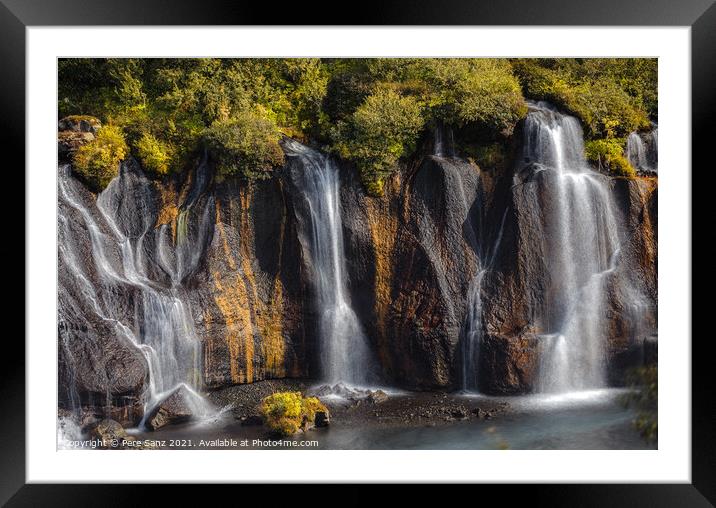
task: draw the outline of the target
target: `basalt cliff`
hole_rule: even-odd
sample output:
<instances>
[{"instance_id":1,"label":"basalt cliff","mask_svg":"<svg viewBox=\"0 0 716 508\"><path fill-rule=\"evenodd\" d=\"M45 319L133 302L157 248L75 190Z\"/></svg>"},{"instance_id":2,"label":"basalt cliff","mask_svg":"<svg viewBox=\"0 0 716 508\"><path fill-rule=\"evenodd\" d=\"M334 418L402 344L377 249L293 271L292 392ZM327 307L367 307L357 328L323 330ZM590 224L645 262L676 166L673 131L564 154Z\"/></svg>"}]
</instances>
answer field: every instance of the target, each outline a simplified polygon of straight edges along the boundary
<instances>
[{"instance_id":1,"label":"basalt cliff","mask_svg":"<svg viewBox=\"0 0 716 508\"><path fill-rule=\"evenodd\" d=\"M337 172L346 298L363 330L374 383L414 390L476 389L491 394L521 394L540 390L551 349L558 349L570 303L595 283L580 276L590 270L599 275L599 299L585 298L581 312L599 312L599 331L586 330L583 322L574 324L576 337L599 333L605 385L619 385L627 368L641 362L643 340L656 332L657 274L657 176L643 174L634 178L612 177L592 169L585 184L559 183L547 163L526 155L531 135L530 117L519 125L506 159L493 167L481 167L458 156L433 155L432 140L425 140L422 154L405 163L386 183L382 197L367 196L353 165L333 159ZM320 274L312 255L310 205L305 196L305 159L292 156L267 179L247 184L237 179L217 179L211 158L199 156L193 169L160 181L148 178L134 159L124 160L117 176L101 194L91 192L73 173L70 162L59 164L58 226L60 406L102 407L114 419L133 426L142 420L148 398L158 398L182 382L199 392L272 378L322 379L320 312L315 280ZM580 246L552 239L568 233L579 239L604 225L579 218L583 213L610 218L604 233ZM605 252L595 269L583 265L563 266L565 251L587 260L586 248ZM557 230L557 216L571 226Z\"/></svg>"}]
</instances>

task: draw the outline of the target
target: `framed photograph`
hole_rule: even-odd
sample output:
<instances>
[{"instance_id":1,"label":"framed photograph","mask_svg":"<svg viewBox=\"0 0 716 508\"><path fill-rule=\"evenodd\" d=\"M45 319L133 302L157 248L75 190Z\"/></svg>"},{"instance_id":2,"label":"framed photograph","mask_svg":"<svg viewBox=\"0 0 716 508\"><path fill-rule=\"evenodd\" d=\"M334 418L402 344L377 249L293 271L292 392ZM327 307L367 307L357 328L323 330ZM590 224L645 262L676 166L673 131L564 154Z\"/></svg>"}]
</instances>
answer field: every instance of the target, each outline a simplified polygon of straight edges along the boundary
<instances>
[{"instance_id":1,"label":"framed photograph","mask_svg":"<svg viewBox=\"0 0 716 508\"><path fill-rule=\"evenodd\" d=\"M524 12L515 3L393 6L354 19L362 26L338 26L333 18L281 27L287 14L246 16L236 4L181 2L170 12L153 3L132 9L103 1L84 11L80 2L4 2L1 17L6 80L2 83L8 156L16 158L8 195L26 198L25 261L7 259L6 267L25 265L25 343L11 358L25 358L25 368L4 373L3 500L21 507L77 498L81 483L118 484L95 489L91 501L133 502L120 483L250 483L353 482L530 483L536 499L555 500L544 484L582 484L562 487L563 505L709 506L714 501L713 406L705 345L691 339L691 166L707 148L713 105L716 8L708 1L656 8L640 0L580 7L545 4ZM8 238L22 237L14 199L7 199Z\"/></svg>"}]
</instances>

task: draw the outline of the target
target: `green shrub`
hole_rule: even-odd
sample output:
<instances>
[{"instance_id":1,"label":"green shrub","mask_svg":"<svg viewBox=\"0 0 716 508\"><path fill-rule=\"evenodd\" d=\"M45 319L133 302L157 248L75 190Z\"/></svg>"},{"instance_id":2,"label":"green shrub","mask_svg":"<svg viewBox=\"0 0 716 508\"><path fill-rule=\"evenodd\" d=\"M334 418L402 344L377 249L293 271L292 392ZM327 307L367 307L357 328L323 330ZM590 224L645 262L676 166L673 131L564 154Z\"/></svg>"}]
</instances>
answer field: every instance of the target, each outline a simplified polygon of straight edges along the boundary
<instances>
[{"instance_id":1,"label":"green shrub","mask_svg":"<svg viewBox=\"0 0 716 508\"><path fill-rule=\"evenodd\" d=\"M103 190L113 178L117 176L119 169L119 164L127 155L129 151L121 129L115 126L109 125L100 129L95 140L80 147L74 155L74 167L77 173L91 185L94 190Z\"/></svg>"},{"instance_id":2,"label":"green shrub","mask_svg":"<svg viewBox=\"0 0 716 508\"><path fill-rule=\"evenodd\" d=\"M429 68L425 78L429 88L428 104L434 118L438 119L449 125L461 126L472 123L500 132L503 136L509 136L518 120L526 115L527 109L519 84L508 61L501 59L480 58L482 59L428 59L423 61Z\"/></svg>"},{"instance_id":3,"label":"green shrub","mask_svg":"<svg viewBox=\"0 0 716 508\"><path fill-rule=\"evenodd\" d=\"M275 433L284 436L291 436L300 430L304 429L314 421L316 412L328 410L316 397L304 398L300 392L279 392L268 396L261 401L260 412L267 426Z\"/></svg>"},{"instance_id":4,"label":"green shrub","mask_svg":"<svg viewBox=\"0 0 716 508\"><path fill-rule=\"evenodd\" d=\"M160 141L151 134L145 132L135 144L136 154L144 169L158 175L166 175L170 172L171 153L166 144Z\"/></svg>"},{"instance_id":5,"label":"green shrub","mask_svg":"<svg viewBox=\"0 0 716 508\"><path fill-rule=\"evenodd\" d=\"M267 178L274 167L281 165L284 161L284 154L279 144L281 135L274 123L259 114L247 111L241 113L227 120L215 122L205 133L204 137L211 154L217 162L217 169L220 176L239 175L250 180Z\"/></svg>"},{"instance_id":6,"label":"green shrub","mask_svg":"<svg viewBox=\"0 0 716 508\"><path fill-rule=\"evenodd\" d=\"M136 155L149 170L161 175L184 168L204 142L219 165L220 177L237 174L249 180L270 176L272 167L284 161L278 143L280 133L302 140L322 143L324 148L356 163L369 194L382 194L384 178L396 169L397 161L413 154L419 137L428 128L440 123L453 128L460 147L479 146L482 154L465 153L490 166L500 157L497 150L488 147L493 143L503 143L526 112L524 97L548 100L581 120L587 139L618 138L645 127L657 116L657 59L591 59L387 58L369 59L263 58L72 59L58 61L58 109L60 116L90 114L105 124L119 127Z\"/></svg>"},{"instance_id":7,"label":"green shrub","mask_svg":"<svg viewBox=\"0 0 716 508\"><path fill-rule=\"evenodd\" d=\"M624 149L625 141L622 139L609 138L587 141L585 144L585 154L588 160L595 165L617 175L632 178L636 176L636 171L629 162L624 155Z\"/></svg>"},{"instance_id":8,"label":"green shrub","mask_svg":"<svg viewBox=\"0 0 716 508\"><path fill-rule=\"evenodd\" d=\"M375 194L382 194L382 180L394 170L399 159L413 150L424 121L419 103L413 97L404 97L391 89L379 88L364 101L352 115L346 134L338 144L338 150L342 157L356 162L366 187Z\"/></svg>"},{"instance_id":9,"label":"green shrub","mask_svg":"<svg viewBox=\"0 0 716 508\"><path fill-rule=\"evenodd\" d=\"M589 138L623 137L632 131L649 127L649 117L640 97L631 96L614 74L609 71L609 64L601 59L581 59L581 63L575 59L519 59L513 61L513 67L522 85L526 96L535 100L546 100L580 119L585 129L585 135Z\"/></svg>"}]
</instances>

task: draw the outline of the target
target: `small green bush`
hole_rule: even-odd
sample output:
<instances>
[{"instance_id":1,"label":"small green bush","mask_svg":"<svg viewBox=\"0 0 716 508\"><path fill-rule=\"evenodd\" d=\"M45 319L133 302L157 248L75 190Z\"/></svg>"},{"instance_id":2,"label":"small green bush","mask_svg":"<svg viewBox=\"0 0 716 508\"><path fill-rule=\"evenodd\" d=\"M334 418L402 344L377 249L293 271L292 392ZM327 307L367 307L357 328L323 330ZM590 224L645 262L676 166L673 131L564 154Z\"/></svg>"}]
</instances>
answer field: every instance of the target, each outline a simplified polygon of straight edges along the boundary
<instances>
[{"instance_id":1,"label":"small green bush","mask_svg":"<svg viewBox=\"0 0 716 508\"><path fill-rule=\"evenodd\" d=\"M150 133L144 133L135 144L137 156L144 169L158 175L165 175L169 173L170 169L170 163L172 159L171 154L166 144L160 141Z\"/></svg>"},{"instance_id":2,"label":"small green bush","mask_svg":"<svg viewBox=\"0 0 716 508\"><path fill-rule=\"evenodd\" d=\"M343 158L355 161L361 173L362 179L368 190L374 194L382 194L382 180L394 170L399 159L413 150L419 134L424 124L420 106L414 98L402 96L391 89L379 88L358 107L351 117L347 135L338 143L338 151Z\"/></svg>"},{"instance_id":3,"label":"small green bush","mask_svg":"<svg viewBox=\"0 0 716 508\"><path fill-rule=\"evenodd\" d=\"M279 144L281 134L277 128L275 123L256 113L247 111L238 114L228 120L215 122L205 133L204 138L211 154L217 162L217 169L220 176L240 175L249 180L268 178L273 168L284 163L284 154Z\"/></svg>"},{"instance_id":4,"label":"small green bush","mask_svg":"<svg viewBox=\"0 0 716 508\"><path fill-rule=\"evenodd\" d=\"M74 155L74 167L77 173L97 191L104 189L114 177L118 176L119 164L127 155L129 151L123 135L121 129L115 126L109 125L100 129L95 140L80 147Z\"/></svg>"},{"instance_id":5,"label":"small green bush","mask_svg":"<svg viewBox=\"0 0 716 508\"><path fill-rule=\"evenodd\" d=\"M291 436L314 421L316 412L328 410L316 397L304 398L300 392L277 392L263 399L260 406L260 412L267 426L274 432L283 436Z\"/></svg>"},{"instance_id":6,"label":"small green bush","mask_svg":"<svg viewBox=\"0 0 716 508\"><path fill-rule=\"evenodd\" d=\"M625 141L622 139L609 138L587 141L585 144L585 155L590 162L617 175L632 178L636 176L636 171L624 155L624 145Z\"/></svg>"}]
</instances>

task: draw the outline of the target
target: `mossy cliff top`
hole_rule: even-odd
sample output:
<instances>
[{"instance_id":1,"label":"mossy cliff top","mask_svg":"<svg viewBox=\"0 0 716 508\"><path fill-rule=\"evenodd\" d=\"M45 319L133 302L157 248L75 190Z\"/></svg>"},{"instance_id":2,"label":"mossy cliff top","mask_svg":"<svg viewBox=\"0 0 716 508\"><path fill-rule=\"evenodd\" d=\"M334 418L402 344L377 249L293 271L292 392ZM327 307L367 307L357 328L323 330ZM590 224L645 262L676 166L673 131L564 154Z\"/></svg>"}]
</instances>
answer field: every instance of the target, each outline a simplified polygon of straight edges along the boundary
<instances>
[{"instance_id":1,"label":"mossy cliff top","mask_svg":"<svg viewBox=\"0 0 716 508\"><path fill-rule=\"evenodd\" d=\"M622 175L630 172L612 152L631 131L645 129L657 116L657 59L296 59L60 59L59 64L59 115L71 125L89 125L93 132L98 131L100 121L107 126L102 134L75 155L75 162L98 189L107 183L117 157L135 155L147 171L158 177L182 170L199 150L205 147L217 164L219 177L236 176L248 180L263 179L284 160L278 143L283 134L312 143L357 165L367 190L376 195L382 192L384 179L394 171L399 161L415 155L422 135L441 124L454 130L459 147L466 154L484 152L481 147L505 145L518 121L527 114L525 98L549 100L581 120L588 141L607 140L592 147L606 163Z\"/></svg>"}]
</instances>

